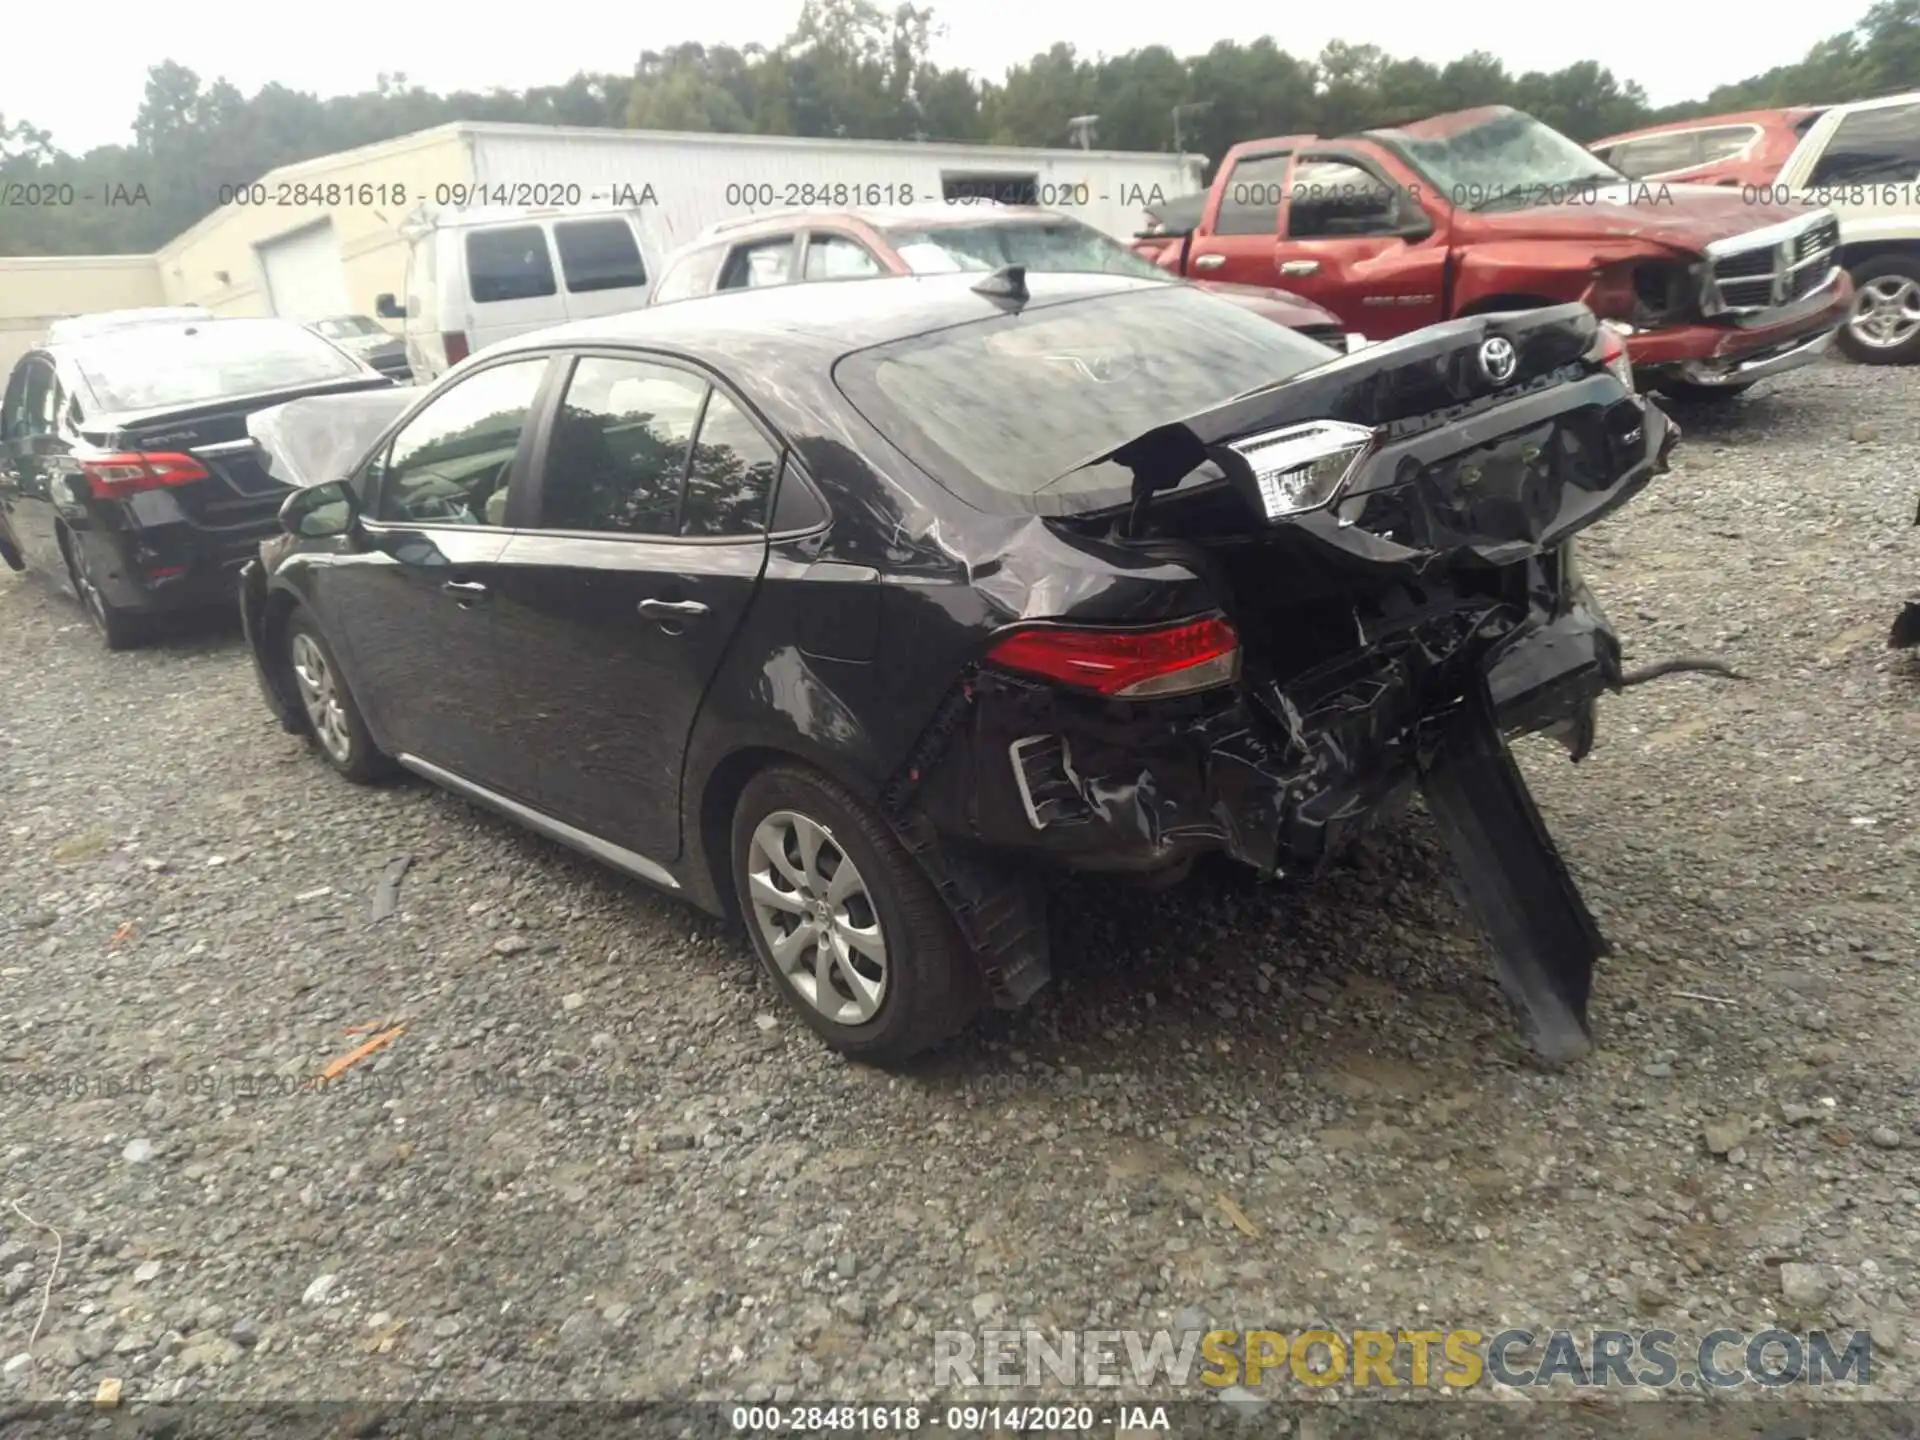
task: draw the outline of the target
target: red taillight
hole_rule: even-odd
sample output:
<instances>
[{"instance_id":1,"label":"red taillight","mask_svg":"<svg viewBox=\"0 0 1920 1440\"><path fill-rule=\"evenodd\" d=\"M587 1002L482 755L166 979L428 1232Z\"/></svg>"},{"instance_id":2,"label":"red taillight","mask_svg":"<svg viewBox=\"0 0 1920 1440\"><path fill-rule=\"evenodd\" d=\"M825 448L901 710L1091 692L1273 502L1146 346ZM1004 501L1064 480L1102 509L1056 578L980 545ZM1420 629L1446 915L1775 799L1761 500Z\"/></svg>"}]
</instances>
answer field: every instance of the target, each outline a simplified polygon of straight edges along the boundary
<instances>
[{"instance_id":1,"label":"red taillight","mask_svg":"<svg viewBox=\"0 0 1920 1440\"><path fill-rule=\"evenodd\" d=\"M1610 372L1630 391L1635 388L1629 349L1623 335L1611 325L1603 323L1600 327L1594 355L1598 362Z\"/></svg>"},{"instance_id":2,"label":"red taillight","mask_svg":"<svg viewBox=\"0 0 1920 1440\"><path fill-rule=\"evenodd\" d=\"M80 459L80 465L92 495L99 499L120 499L135 493L209 479L208 472L194 456L182 453L147 453L125 452Z\"/></svg>"},{"instance_id":3,"label":"red taillight","mask_svg":"<svg viewBox=\"0 0 1920 1440\"><path fill-rule=\"evenodd\" d=\"M467 358L470 352L468 338L465 332L443 332L441 337L445 352L447 365L452 366Z\"/></svg>"},{"instance_id":4,"label":"red taillight","mask_svg":"<svg viewBox=\"0 0 1920 1440\"><path fill-rule=\"evenodd\" d=\"M1236 633L1222 618L1210 618L1152 630L1119 630L1055 627L1016 630L998 639L985 657L990 664L1117 698L1144 698L1184 694L1231 682L1237 674L1239 650Z\"/></svg>"}]
</instances>

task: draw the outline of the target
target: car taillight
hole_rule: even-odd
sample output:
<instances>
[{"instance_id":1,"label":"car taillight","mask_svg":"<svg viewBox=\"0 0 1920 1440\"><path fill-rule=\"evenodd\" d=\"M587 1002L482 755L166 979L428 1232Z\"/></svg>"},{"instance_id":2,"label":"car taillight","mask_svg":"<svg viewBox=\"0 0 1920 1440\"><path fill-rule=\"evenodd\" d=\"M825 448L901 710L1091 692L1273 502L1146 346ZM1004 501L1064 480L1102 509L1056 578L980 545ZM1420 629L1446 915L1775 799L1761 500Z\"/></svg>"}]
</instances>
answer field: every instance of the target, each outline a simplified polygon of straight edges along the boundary
<instances>
[{"instance_id":1,"label":"car taillight","mask_svg":"<svg viewBox=\"0 0 1920 1440\"><path fill-rule=\"evenodd\" d=\"M1218 616L1145 631L1044 626L1017 630L998 638L985 658L993 665L1115 698L1150 698L1187 694L1232 682L1238 674L1239 647L1235 631Z\"/></svg>"},{"instance_id":2,"label":"car taillight","mask_svg":"<svg viewBox=\"0 0 1920 1440\"><path fill-rule=\"evenodd\" d=\"M120 499L135 493L209 479L208 472L194 456L182 453L149 453L123 452L80 459L80 467L93 497L99 499Z\"/></svg>"},{"instance_id":3,"label":"car taillight","mask_svg":"<svg viewBox=\"0 0 1920 1440\"><path fill-rule=\"evenodd\" d=\"M1602 321L1594 352L1596 360L1618 379L1622 385L1630 391L1635 389L1632 367L1627 345L1622 330L1613 323Z\"/></svg>"},{"instance_id":4,"label":"car taillight","mask_svg":"<svg viewBox=\"0 0 1920 1440\"><path fill-rule=\"evenodd\" d=\"M470 354L468 338L465 332L443 332L441 336L448 366L458 364Z\"/></svg>"}]
</instances>

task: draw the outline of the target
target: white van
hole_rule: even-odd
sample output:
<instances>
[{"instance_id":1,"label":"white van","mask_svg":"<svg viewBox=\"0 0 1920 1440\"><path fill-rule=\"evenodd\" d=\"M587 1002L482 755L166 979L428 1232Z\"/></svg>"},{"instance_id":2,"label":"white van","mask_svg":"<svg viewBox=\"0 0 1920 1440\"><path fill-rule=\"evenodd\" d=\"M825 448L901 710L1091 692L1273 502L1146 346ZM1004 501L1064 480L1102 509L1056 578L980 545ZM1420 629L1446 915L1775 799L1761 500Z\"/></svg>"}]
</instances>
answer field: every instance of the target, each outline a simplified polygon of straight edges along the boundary
<instances>
[{"instance_id":1,"label":"white van","mask_svg":"<svg viewBox=\"0 0 1920 1440\"><path fill-rule=\"evenodd\" d=\"M404 308L391 293L379 295L375 308L381 318L403 320L408 360L416 383L430 382L465 357L503 339L570 320L604 316L645 306L666 246L655 239L655 221L638 208L478 208L411 215L400 229L408 241Z\"/></svg>"}]
</instances>

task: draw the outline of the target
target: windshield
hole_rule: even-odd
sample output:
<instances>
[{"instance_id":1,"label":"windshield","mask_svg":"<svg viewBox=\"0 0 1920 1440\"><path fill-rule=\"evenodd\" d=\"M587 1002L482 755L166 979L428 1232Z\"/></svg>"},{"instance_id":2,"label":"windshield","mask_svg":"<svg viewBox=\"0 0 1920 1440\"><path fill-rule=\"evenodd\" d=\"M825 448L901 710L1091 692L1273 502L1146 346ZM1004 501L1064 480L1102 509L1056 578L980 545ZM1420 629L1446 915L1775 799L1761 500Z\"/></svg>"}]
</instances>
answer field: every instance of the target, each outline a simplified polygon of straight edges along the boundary
<instances>
[{"instance_id":1,"label":"windshield","mask_svg":"<svg viewBox=\"0 0 1920 1440\"><path fill-rule=\"evenodd\" d=\"M280 320L233 319L159 328L129 329L76 350L71 359L105 412L123 412L178 406L366 376L359 362L297 324Z\"/></svg>"},{"instance_id":2,"label":"windshield","mask_svg":"<svg viewBox=\"0 0 1920 1440\"><path fill-rule=\"evenodd\" d=\"M318 321L315 327L323 335L331 339L349 339L364 336L384 334L382 327L369 317L353 316Z\"/></svg>"},{"instance_id":3,"label":"windshield","mask_svg":"<svg viewBox=\"0 0 1920 1440\"><path fill-rule=\"evenodd\" d=\"M1396 136L1409 161L1453 204L1476 210L1501 205L1544 203L1555 199L1555 190L1585 184L1622 184L1626 179L1576 142L1521 111L1503 110L1480 122L1439 137Z\"/></svg>"},{"instance_id":4,"label":"windshield","mask_svg":"<svg viewBox=\"0 0 1920 1440\"><path fill-rule=\"evenodd\" d=\"M1008 265L1020 265L1033 272L1106 273L1167 280L1167 274L1100 231L1071 219L894 229L885 233L912 273L921 275L996 270Z\"/></svg>"},{"instance_id":5,"label":"windshield","mask_svg":"<svg viewBox=\"0 0 1920 1440\"><path fill-rule=\"evenodd\" d=\"M854 405L919 465L965 499L983 487L1028 498L1044 492L1063 509L1126 499L1128 473L1110 465L1078 468L1150 429L1217 406L1247 391L1284 380L1335 358L1330 351L1281 325L1190 286L1166 285L1128 289L953 327L850 355L835 368L836 381Z\"/></svg>"}]
</instances>

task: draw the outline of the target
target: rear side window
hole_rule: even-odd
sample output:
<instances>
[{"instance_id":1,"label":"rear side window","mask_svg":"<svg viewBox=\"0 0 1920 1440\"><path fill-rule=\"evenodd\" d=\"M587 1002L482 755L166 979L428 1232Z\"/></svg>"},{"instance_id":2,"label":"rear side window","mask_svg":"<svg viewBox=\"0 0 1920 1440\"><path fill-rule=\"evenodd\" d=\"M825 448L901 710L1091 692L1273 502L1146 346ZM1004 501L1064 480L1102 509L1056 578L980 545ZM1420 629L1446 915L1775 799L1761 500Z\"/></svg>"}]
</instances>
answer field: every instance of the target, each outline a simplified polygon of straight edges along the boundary
<instances>
[{"instance_id":1,"label":"rear side window","mask_svg":"<svg viewBox=\"0 0 1920 1440\"><path fill-rule=\"evenodd\" d=\"M583 293L644 286L647 278L641 254L630 224L621 218L555 222L553 229L568 292Z\"/></svg>"},{"instance_id":2,"label":"rear side window","mask_svg":"<svg viewBox=\"0 0 1920 1440\"><path fill-rule=\"evenodd\" d=\"M1624 144L1616 150L1612 164L1623 174L1634 179L1669 173L1687 168L1697 163L1699 133L1694 131L1650 136Z\"/></svg>"},{"instance_id":3,"label":"rear side window","mask_svg":"<svg viewBox=\"0 0 1920 1440\"><path fill-rule=\"evenodd\" d=\"M492 303L548 297L557 294L552 260L545 233L537 224L470 232L465 238L470 295L473 303Z\"/></svg>"},{"instance_id":4,"label":"rear side window","mask_svg":"<svg viewBox=\"0 0 1920 1440\"><path fill-rule=\"evenodd\" d=\"M1853 183L1910 183L1920 179L1920 104L1904 104L1859 111L1842 119L1806 183L1812 187Z\"/></svg>"},{"instance_id":5,"label":"rear side window","mask_svg":"<svg viewBox=\"0 0 1920 1440\"><path fill-rule=\"evenodd\" d=\"M716 288L720 290L758 288L786 284L791 277L793 237L789 235L737 247L728 255Z\"/></svg>"},{"instance_id":6,"label":"rear side window","mask_svg":"<svg viewBox=\"0 0 1920 1440\"><path fill-rule=\"evenodd\" d=\"M847 237L829 234L815 233L808 240L803 276L808 281L866 278L886 273L880 263L864 245Z\"/></svg>"},{"instance_id":7,"label":"rear side window","mask_svg":"<svg viewBox=\"0 0 1920 1440\"><path fill-rule=\"evenodd\" d=\"M1728 126L1703 131L1698 134L1698 164L1715 163L1737 157L1760 133L1755 126Z\"/></svg>"},{"instance_id":8,"label":"rear side window","mask_svg":"<svg viewBox=\"0 0 1920 1440\"><path fill-rule=\"evenodd\" d=\"M1242 234L1271 235L1277 232L1279 205L1284 194L1289 155L1282 153L1245 158L1235 164L1223 184L1214 230L1218 234Z\"/></svg>"},{"instance_id":9,"label":"rear side window","mask_svg":"<svg viewBox=\"0 0 1920 1440\"><path fill-rule=\"evenodd\" d=\"M761 432L725 394L716 389L711 395L698 434L687 479L680 533L691 538L757 534L765 531L768 502L778 468L778 454Z\"/></svg>"},{"instance_id":10,"label":"rear side window","mask_svg":"<svg viewBox=\"0 0 1920 1440\"><path fill-rule=\"evenodd\" d=\"M709 386L686 372L644 362L588 357L576 363L547 447L541 521L543 528L669 537L677 533L680 501L692 441Z\"/></svg>"},{"instance_id":11,"label":"rear side window","mask_svg":"<svg viewBox=\"0 0 1920 1440\"><path fill-rule=\"evenodd\" d=\"M375 518L398 523L482 525L504 525L512 463L549 361L542 355L482 369L444 391L402 429L369 479L377 488Z\"/></svg>"}]
</instances>

